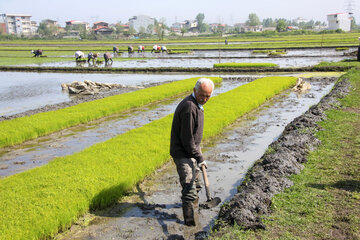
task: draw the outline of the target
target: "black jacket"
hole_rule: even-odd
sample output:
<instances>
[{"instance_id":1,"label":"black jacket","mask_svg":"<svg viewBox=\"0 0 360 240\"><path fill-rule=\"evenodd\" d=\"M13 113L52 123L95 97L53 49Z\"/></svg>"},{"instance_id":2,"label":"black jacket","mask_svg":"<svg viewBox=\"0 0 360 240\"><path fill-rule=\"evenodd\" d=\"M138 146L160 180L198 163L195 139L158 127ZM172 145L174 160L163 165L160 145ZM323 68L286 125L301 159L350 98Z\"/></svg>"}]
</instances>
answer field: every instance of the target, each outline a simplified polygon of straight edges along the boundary
<instances>
[{"instance_id":1,"label":"black jacket","mask_svg":"<svg viewBox=\"0 0 360 240\"><path fill-rule=\"evenodd\" d=\"M170 151L170 155L174 158L192 158L196 159L199 164L204 161L200 148L200 144L202 139L203 134L204 118L204 113L199 107L194 97L191 95L185 98L180 102L175 111L172 124L171 134Z\"/></svg>"}]
</instances>

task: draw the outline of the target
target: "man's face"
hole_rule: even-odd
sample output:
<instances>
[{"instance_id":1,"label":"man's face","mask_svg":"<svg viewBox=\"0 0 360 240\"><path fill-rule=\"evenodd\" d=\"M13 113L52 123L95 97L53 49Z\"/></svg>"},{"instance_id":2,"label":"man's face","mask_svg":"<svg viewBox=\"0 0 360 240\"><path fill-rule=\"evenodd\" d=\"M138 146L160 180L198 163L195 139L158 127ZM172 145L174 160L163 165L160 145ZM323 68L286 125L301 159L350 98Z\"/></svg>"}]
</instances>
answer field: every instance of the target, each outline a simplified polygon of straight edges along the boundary
<instances>
[{"instance_id":1,"label":"man's face","mask_svg":"<svg viewBox=\"0 0 360 240\"><path fill-rule=\"evenodd\" d=\"M196 99L196 100L199 104L204 105L210 98L213 90L211 85L210 84L202 83L198 91L194 88L194 92Z\"/></svg>"}]
</instances>

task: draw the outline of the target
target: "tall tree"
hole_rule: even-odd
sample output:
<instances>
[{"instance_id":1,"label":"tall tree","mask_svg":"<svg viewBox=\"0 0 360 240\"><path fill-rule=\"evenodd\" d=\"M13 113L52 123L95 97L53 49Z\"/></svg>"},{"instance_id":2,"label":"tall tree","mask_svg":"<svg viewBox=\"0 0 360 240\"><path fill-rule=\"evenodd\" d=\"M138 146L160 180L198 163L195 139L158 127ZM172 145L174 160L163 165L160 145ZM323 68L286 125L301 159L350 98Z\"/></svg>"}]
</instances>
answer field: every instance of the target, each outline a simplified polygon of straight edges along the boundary
<instances>
[{"instance_id":1,"label":"tall tree","mask_svg":"<svg viewBox=\"0 0 360 240\"><path fill-rule=\"evenodd\" d=\"M199 33L200 32L205 32L206 30L206 28L203 21L204 21L205 17L206 16L202 13L199 13L196 17L197 22L198 26Z\"/></svg>"},{"instance_id":2,"label":"tall tree","mask_svg":"<svg viewBox=\"0 0 360 240\"><path fill-rule=\"evenodd\" d=\"M56 35L58 30L57 27L58 26L49 26L45 23L47 22L40 22L37 32L38 32L40 36L42 36L47 37Z\"/></svg>"},{"instance_id":3,"label":"tall tree","mask_svg":"<svg viewBox=\"0 0 360 240\"><path fill-rule=\"evenodd\" d=\"M279 19L277 22L276 29L278 32L282 32L286 31L286 29L288 25L286 19Z\"/></svg>"},{"instance_id":4,"label":"tall tree","mask_svg":"<svg viewBox=\"0 0 360 240\"><path fill-rule=\"evenodd\" d=\"M256 26L261 24L260 20L256 14L254 13L250 13L248 17L248 21L247 19L246 24L249 26Z\"/></svg>"},{"instance_id":5,"label":"tall tree","mask_svg":"<svg viewBox=\"0 0 360 240\"><path fill-rule=\"evenodd\" d=\"M359 29L358 28L358 26L357 25L354 17L352 17L351 20L351 30Z\"/></svg>"},{"instance_id":6,"label":"tall tree","mask_svg":"<svg viewBox=\"0 0 360 240\"><path fill-rule=\"evenodd\" d=\"M276 27L276 22L271 18L265 18L267 19L263 19L262 24L264 27Z\"/></svg>"}]
</instances>

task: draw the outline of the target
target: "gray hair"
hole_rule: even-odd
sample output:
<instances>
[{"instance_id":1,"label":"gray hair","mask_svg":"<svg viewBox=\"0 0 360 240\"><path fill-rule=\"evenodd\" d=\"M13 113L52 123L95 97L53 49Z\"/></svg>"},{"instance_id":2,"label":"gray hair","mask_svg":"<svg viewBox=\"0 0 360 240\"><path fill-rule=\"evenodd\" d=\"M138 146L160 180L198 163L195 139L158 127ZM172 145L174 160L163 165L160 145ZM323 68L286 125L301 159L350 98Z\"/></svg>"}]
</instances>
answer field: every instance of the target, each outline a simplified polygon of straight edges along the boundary
<instances>
[{"instance_id":1,"label":"gray hair","mask_svg":"<svg viewBox=\"0 0 360 240\"><path fill-rule=\"evenodd\" d=\"M214 85L213 81L207 78L202 78L198 79L195 85L196 92L197 91L199 90L201 85L204 83L209 84L211 85L213 90L214 90Z\"/></svg>"}]
</instances>

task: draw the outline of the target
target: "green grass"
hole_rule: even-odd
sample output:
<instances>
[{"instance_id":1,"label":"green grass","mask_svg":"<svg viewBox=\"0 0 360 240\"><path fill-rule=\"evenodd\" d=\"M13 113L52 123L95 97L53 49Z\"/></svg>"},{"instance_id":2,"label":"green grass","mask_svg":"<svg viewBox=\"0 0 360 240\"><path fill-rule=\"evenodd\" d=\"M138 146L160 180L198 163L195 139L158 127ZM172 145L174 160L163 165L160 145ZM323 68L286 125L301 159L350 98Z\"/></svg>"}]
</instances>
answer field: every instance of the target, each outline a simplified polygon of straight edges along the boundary
<instances>
[{"instance_id":1,"label":"green grass","mask_svg":"<svg viewBox=\"0 0 360 240\"><path fill-rule=\"evenodd\" d=\"M245 231L237 227L223 229L220 233L214 233L210 239L320 239L360 239L360 138L359 134L360 124L360 71L352 70L342 78L350 78L352 86L352 91L345 99L341 100L344 108L327 111L327 119L320 124L323 130L318 132L317 136L322 142L321 146L315 151L310 153L305 168L300 174L290 177L294 181L294 185L272 199L272 214L263 217L268 230L250 231Z\"/></svg>"},{"instance_id":2,"label":"green grass","mask_svg":"<svg viewBox=\"0 0 360 240\"><path fill-rule=\"evenodd\" d=\"M103 208L112 204L128 190L164 163L170 159L169 152L170 131L173 114L158 120L154 121L142 127L127 132L107 141L93 146L73 155L54 159L47 165L5 178L0 180L0 235L4 239L41 239L54 236L59 230L68 228L78 217L91 209ZM242 115L258 106L276 94L294 85L296 81L296 77L269 77L259 79L213 98L205 105L205 119L204 140L211 138L221 132L224 127L233 122Z\"/></svg>"},{"instance_id":3,"label":"green grass","mask_svg":"<svg viewBox=\"0 0 360 240\"><path fill-rule=\"evenodd\" d=\"M277 64L269 63L216 63L218 64L214 64L214 68L269 68L278 67L278 65Z\"/></svg>"},{"instance_id":4,"label":"green grass","mask_svg":"<svg viewBox=\"0 0 360 240\"><path fill-rule=\"evenodd\" d=\"M89 102L82 103L77 105L54 111L40 113L28 116L0 122L0 147L9 146L28 140L43 136L56 131L87 122L127 110L131 108L138 107L152 102L170 97L184 92L191 91L198 78L192 78L181 81L178 81L136 91L109 97ZM216 83L220 82L222 78L210 78Z\"/></svg>"}]
</instances>

